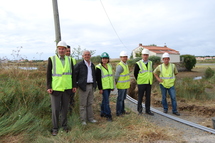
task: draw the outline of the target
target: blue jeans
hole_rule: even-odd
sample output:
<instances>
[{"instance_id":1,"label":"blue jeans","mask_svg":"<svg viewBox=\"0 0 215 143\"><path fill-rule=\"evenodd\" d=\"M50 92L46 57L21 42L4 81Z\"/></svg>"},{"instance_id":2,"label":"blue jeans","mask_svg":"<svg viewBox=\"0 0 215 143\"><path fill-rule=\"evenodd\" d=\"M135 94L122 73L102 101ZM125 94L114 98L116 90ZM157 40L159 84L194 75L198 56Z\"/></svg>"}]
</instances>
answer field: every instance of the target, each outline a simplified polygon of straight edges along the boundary
<instances>
[{"instance_id":1,"label":"blue jeans","mask_svg":"<svg viewBox=\"0 0 215 143\"><path fill-rule=\"evenodd\" d=\"M103 94L102 92L103 97L101 107L101 115L105 115L103 116L107 117L111 118L112 117L111 114L111 110L109 104L109 98L111 90L109 89L103 90Z\"/></svg>"},{"instance_id":2,"label":"blue jeans","mask_svg":"<svg viewBox=\"0 0 215 143\"><path fill-rule=\"evenodd\" d=\"M124 100L126 99L127 89L118 89L118 94L116 108L116 115L118 116L124 113L125 113L124 104Z\"/></svg>"},{"instance_id":3,"label":"blue jeans","mask_svg":"<svg viewBox=\"0 0 215 143\"><path fill-rule=\"evenodd\" d=\"M167 90L169 94L171 99L172 107L172 112L175 113L177 112L177 105L176 98L176 94L174 86L170 87L171 88L166 88L161 84L160 83L160 87L162 94L162 104L165 111L168 111L168 104L166 98L167 92Z\"/></svg>"}]
</instances>

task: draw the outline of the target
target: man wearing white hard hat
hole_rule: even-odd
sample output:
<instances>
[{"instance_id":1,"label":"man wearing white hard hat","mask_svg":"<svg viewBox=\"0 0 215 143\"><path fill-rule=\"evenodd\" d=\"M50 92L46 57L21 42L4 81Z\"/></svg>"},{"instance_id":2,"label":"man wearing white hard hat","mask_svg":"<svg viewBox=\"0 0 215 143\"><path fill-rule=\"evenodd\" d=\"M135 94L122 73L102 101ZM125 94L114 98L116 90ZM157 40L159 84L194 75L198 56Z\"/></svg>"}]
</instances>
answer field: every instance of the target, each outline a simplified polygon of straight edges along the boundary
<instances>
[{"instance_id":1,"label":"man wearing white hard hat","mask_svg":"<svg viewBox=\"0 0 215 143\"><path fill-rule=\"evenodd\" d=\"M159 82L160 83L160 87L162 95L162 99L163 111L164 113L168 113L168 104L166 98L167 94L167 90L170 96L172 105L172 113L178 116L180 116L180 115L177 110L176 92L175 89L174 85L176 77L174 76L176 76L178 72L176 67L175 64L172 64L168 61L170 61L170 55L168 53L164 53L162 56L163 64L159 65L154 71L154 75Z\"/></svg>"},{"instance_id":2,"label":"man wearing white hard hat","mask_svg":"<svg viewBox=\"0 0 215 143\"><path fill-rule=\"evenodd\" d=\"M142 100L145 93L145 113L149 115L155 115L151 112L150 107L150 101L151 91L151 87L153 80L153 75L152 70L153 72L152 65L152 61L148 60L149 54L149 50L144 48L142 51L142 59L140 61L136 62L134 70L134 76L137 81L138 89L138 101L137 110L139 113L140 116L142 113Z\"/></svg>"},{"instance_id":3,"label":"man wearing white hard hat","mask_svg":"<svg viewBox=\"0 0 215 143\"><path fill-rule=\"evenodd\" d=\"M76 80L74 74L74 68L73 63L71 58L65 55L66 53L67 44L63 41L60 41L57 45L57 54L51 57L50 56L48 60L47 75L47 91L50 95L51 99L52 117L52 121L53 127L51 132L53 136L56 136L58 132L59 128L58 122L59 123L60 115L61 113L61 122L60 126L62 127L64 131L68 132L69 129L67 125L67 115L69 104L69 102L70 96L72 92L76 92Z\"/></svg>"},{"instance_id":4,"label":"man wearing white hard hat","mask_svg":"<svg viewBox=\"0 0 215 143\"><path fill-rule=\"evenodd\" d=\"M125 111L124 106L124 101L126 98L127 93L127 89L130 88L130 80L129 69L127 63L128 55L126 51L122 51L120 54L120 59L121 59L120 63L118 63L116 68L115 77L116 86L118 90L118 94L116 108L116 115L118 116L122 116L123 114L127 114L129 113Z\"/></svg>"}]
</instances>

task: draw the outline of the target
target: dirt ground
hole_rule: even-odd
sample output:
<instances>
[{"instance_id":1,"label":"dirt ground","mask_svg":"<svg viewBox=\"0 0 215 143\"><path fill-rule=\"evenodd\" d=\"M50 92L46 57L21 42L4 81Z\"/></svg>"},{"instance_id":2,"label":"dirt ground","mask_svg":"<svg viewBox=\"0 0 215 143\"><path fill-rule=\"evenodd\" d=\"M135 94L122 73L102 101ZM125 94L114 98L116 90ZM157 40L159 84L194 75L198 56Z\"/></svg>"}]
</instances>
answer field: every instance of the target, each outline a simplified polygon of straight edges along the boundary
<instances>
[{"instance_id":1,"label":"dirt ground","mask_svg":"<svg viewBox=\"0 0 215 143\"><path fill-rule=\"evenodd\" d=\"M213 128L213 125L212 118L215 117L215 101L214 99L209 101L208 100L204 101L198 100L189 100L181 99L177 97L178 111L179 111L181 115L180 118L199 124L210 128ZM204 72L207 67L202 65L196 67L190 72L179 72L177 76L177 80L178 78L179 80L186 77L192 77L192 78L200 76L204 76ZM162 111L163 110L161 102L161 97L160 92L158 87L157 90L152 91L151 98L151 106L157 108L157 109ZM131 85L131 90L128 91L128 94L137 99L137 88L133 86L133 88ZM171 111L171 102L170 98L167 98L168 103L169 107L169 111ZM134 80L130 82L135 82L135 80ZM214 69L214 65L212 68ZM215 91L211 91L214 93ZM215 89L214 87L213 90Z\"/></svg>"}]
</instances>

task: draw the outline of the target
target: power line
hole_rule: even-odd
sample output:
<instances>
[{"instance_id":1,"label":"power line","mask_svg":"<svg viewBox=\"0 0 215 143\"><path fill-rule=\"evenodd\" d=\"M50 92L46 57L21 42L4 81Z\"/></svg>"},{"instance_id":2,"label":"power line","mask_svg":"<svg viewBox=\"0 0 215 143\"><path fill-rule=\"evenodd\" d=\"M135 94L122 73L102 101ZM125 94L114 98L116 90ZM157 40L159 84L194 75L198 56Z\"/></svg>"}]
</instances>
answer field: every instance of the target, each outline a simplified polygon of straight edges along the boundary
<instances>
[{"instance_id":1,"label":"power line","mask_svg":"<svg viewBox=\"0 0 215 143\"><path fill-rule=\"evenodd\" d=\"M100 0L102 6L109 21L113 29L119 40L125 48L127 48L123 42L122 41L118 34L111 21L108 15L102 2L102 0Z\"/></svg>"}]
</instances>

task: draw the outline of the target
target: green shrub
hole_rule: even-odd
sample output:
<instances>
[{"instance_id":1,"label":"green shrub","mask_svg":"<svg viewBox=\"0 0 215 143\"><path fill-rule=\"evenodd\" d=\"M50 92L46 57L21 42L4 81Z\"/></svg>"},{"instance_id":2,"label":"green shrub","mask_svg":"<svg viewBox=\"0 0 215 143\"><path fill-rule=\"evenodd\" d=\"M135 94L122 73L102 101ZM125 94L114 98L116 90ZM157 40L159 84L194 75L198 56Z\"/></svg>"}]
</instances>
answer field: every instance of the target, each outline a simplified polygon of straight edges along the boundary
<instances>
[{"instance_id":1,"label":"green shrub","mask_svg":"<svg viewBox=\"0 0 215 143\"><path fill-rule=\"evenodd\" d=\"M204 75L206 79L208 79L212 77L214 75L215 71L213 70L209 67L205 70Z\"/></svg>"},{"instance_id":2,"label":"green shrub","mask_svg":"<svg viewBox=\"0 0 215 143\"><path fill-rule=\"evenodd\" d=\"M161 60L161 57L157 56L150 56L149 59L150 60L152 61L153 65L158 64L160 64Z\"/></svg>"},{"instance_id":3,"label":"green shrub","mask_svg":"<svg viewBox=\"0 0 215 143\"><path fill-rule=\"evenodd\" d=\"M183 64L188 71L191 71L191 68L192 70L194 66L195 68L196 60L195 56L189 55L181 55L180 57L183 62Z\"/></svg>"},{"instance_id":4,"label":"green shrub","mask_svg":"<svg viewBox=\"0 0 215 143\"><path fill-rule=\"evenodd\" d=\"M100 55L95 56L91 57L91 62L96 63L100 63L101 62L101 58Z\"/></svg>"}]
</instances>

